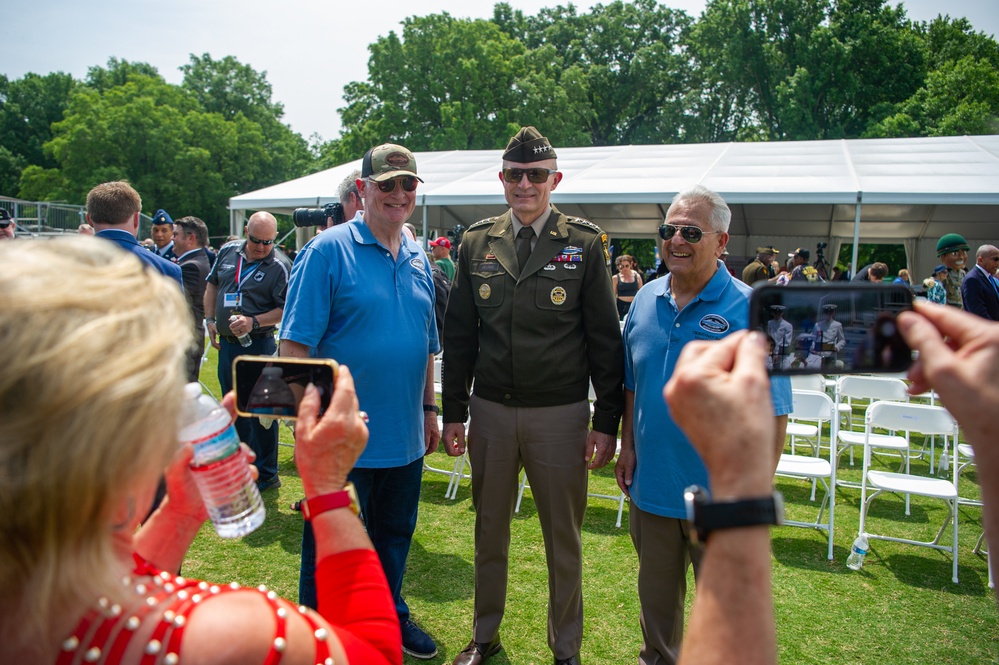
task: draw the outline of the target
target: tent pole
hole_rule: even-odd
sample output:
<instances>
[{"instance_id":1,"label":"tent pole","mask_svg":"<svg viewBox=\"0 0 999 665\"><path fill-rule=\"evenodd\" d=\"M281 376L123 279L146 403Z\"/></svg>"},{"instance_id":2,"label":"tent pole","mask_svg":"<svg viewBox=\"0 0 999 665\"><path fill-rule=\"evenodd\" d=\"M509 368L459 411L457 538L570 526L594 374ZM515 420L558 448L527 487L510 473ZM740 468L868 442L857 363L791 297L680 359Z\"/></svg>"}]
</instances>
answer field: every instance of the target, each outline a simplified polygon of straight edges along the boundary
<instances>
[{"instance_id":1,"label":"tent pole","mask_svg":"<svg viewBox=\"0 0 999 665\"><path fill-rule=\"evenodd\" d=\"M426 205L425 199L425 195L421 197L422 217L422 231L425 242L429 242L428 229L428 211Z\"/></svg>"},{"instance_id":2,"label":"tent pole","mask_svg":"<svg viewBox=\"0 0 999 665\"><path fill-rule=\"evenodd\" d=\"M861 214L862 192L858 192L855 213L855 214L852 254L850 270L851 278L857 274L859 246L860 222Z\"/></svg>"}]
</instances>

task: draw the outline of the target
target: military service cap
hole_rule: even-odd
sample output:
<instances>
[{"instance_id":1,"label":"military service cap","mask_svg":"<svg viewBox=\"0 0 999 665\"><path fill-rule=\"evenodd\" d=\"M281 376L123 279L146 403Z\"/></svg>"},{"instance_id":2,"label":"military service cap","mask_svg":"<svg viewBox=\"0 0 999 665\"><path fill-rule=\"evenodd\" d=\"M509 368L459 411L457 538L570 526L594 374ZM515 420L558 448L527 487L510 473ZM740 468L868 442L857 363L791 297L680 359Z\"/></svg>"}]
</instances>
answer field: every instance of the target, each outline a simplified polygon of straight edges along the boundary
<instances>
[{"instance_id":1,"label":"military service cap","mask_svg":"<svg viewBox=\"0 0 999 665\"><path fill-rule=\"evenodd\" d=\"M173 224L173 221L170 215L163 209L159 209L154 215L152 219L152 224L154 225Z\"/></svg>"},{"instance_id":2,"label":"military service cap","mask_svg":"<svg viewBox=\"0 0 999 665\"><path fill-rule=\"evenodd\" d=\"M508 143L502 158L503 160L518 163L526 163L558 158L547 137L542 136L534 126L526 126L521 129Z\"/></svg>"}]
</instances>

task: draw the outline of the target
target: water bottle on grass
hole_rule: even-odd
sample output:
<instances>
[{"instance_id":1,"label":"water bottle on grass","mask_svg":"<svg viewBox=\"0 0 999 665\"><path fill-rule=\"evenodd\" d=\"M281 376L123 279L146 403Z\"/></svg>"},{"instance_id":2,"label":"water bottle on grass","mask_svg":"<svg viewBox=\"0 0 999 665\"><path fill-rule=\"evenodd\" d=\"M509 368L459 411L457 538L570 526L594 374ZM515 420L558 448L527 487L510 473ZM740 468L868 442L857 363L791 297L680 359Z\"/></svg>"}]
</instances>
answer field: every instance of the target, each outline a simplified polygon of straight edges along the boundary
<instances>
[{"instance_id":1,"label":"water bottle on grass","mask_svg":"<svg viewBox=\"0 0 999 665\"><path fill-rule=\"evenodd\" d=\"M860 534L853 543L850 554L847 560L846 564L848 568L858 571L862 568L865 556L866 556L869 546L868 540L865 534Z\"/></svg>"},{"instance_id":2,"label":"water bottle on grass","mask_svg":"<svg viewBox=\"0 0 999 665\"><path fill-rule=\"evenodd\" d=\"M239 440L228 411L210 395L203 394L200 383L188 383L184 390L185 404L179 435L181 443L191 442L194 447L194 456L191 462L191 469L215 530L221 537L236 538L249 534L264 522L265 509L258 489L250 473L249 465L239 446Z\"/></svg>"}]
</instances>

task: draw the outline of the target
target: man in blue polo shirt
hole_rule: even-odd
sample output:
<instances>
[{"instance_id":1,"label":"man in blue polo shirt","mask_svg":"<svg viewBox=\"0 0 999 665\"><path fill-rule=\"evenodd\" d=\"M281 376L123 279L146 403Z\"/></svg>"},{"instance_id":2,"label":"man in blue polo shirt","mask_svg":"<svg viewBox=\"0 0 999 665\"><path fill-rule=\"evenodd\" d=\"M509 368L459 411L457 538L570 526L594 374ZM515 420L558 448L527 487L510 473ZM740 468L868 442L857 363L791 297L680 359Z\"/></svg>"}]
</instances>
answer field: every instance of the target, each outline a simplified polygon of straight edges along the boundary
<instances>
[{"instance_id":1,"label":"man in blue polo shirt","mask_svg":"<svg viewBox=\"0 0 999 665\"><path fill-rule=\"evenodd\" d=\"M671 376L681 349L691 340L716 340L748 326L750 288L731 276L719 259L727 243L731 212L722 197L698 185L676 195L658 232L663 241L661 253L671 273L641 289L633 302L624 331L625 359L625 410L622 422L621 450L615 469L619 486L631 499L629 518L632 539L639 558L639 591L643 640L638 662L643 665L675 663L683 635L683 614L687 568L693 561L696 577L701 551L691 542L682 491L691 484L708 485L707 472L700 457L671 417L661 391ZM791 391L788 377L778 377L771 382L772 400L778 420L777 445L782 449L787 415L791 410Z\"/></svg>"},{"instance_id":2,"label":"man in blue polo shirt","mask_svg":"<svg viewBox=\"0 0 999 665\"><path fill-rule=\"evenodd\" d=\"M295 258L281 330L281 356L331 358L350 367L361 407L369 414L369 442L348 478L355 485L366 528L383 566L402 626L403 651L417 658L428 659L437 655L436 643L409 618L409 609L401 595L402 581L418 511L424 454L435 451L440 440L433 384L433 356L440 349L434 315L434 289L428 257L419 245L403 234L403 225L415 209L416 162L411 152L402 146L384 144L366 152L357 186L364 203L364 216L328 229L310 241ZM304 526L300 580L300 603L315 607L315 543L308 521Z\"/></svg>"}]
</instances>

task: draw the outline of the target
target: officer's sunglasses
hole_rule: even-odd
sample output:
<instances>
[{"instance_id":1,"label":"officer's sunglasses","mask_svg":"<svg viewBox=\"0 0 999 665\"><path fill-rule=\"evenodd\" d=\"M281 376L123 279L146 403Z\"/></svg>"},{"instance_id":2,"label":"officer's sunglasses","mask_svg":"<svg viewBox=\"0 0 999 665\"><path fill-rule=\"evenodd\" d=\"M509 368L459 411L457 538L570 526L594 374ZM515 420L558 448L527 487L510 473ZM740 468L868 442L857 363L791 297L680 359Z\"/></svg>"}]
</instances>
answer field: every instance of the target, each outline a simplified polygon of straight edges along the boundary
<instances>
[{"instance_id":1,"label":"officer's sunglasses","mask_svg":"<svg viewBox=\"0 0 999 665\"><path fill-rule=\"evenodd\" d=\"M401 176L403 177L389 179L384 181L372 181L382 193L390 193L394 191L397 182L401 183L403 190L407 192L413 192L417 188L418 180L415 176Z\"/></svg>"},{"instance_id":2,"label":"officer's sunglasses","mask_svg":"<svg viewBox=\"0 0 999 665\"><path fill-rule=\"evenodd\" d=\"M662 224L658 230L659 236L665 241L671 240L678 231L683 240L691 244L695 244L701 241L703 235L710 234L721 233L718 231L706 231L694 226L678 226L670 224Z\"/></svg>"},{"instance_id":3,"label":"officer's sunglasses","mask_svg":"<svg viewBox=\"0 0 999 665\"><path fill-rule=\"evenodd\" d=\"M530 183L541 184L547 181L549 177L557 172L556 170L544 168L521 169L517 168L506 168L502 171L504 180L509 183L520 183L524 175L526 175Z\"/></svg>"},{"instance_id":4,"label":"officer's sunglasses","mask_svg":"<svg viewBox=\"0 0 999 665\"><path fill-rule=\"evenodd\" d=\"M249 241L255 244L267 246L272 245L275 241L274 239L266 240L257 238L249 233L248 235Z\"/></svg>"}]
</instances>

